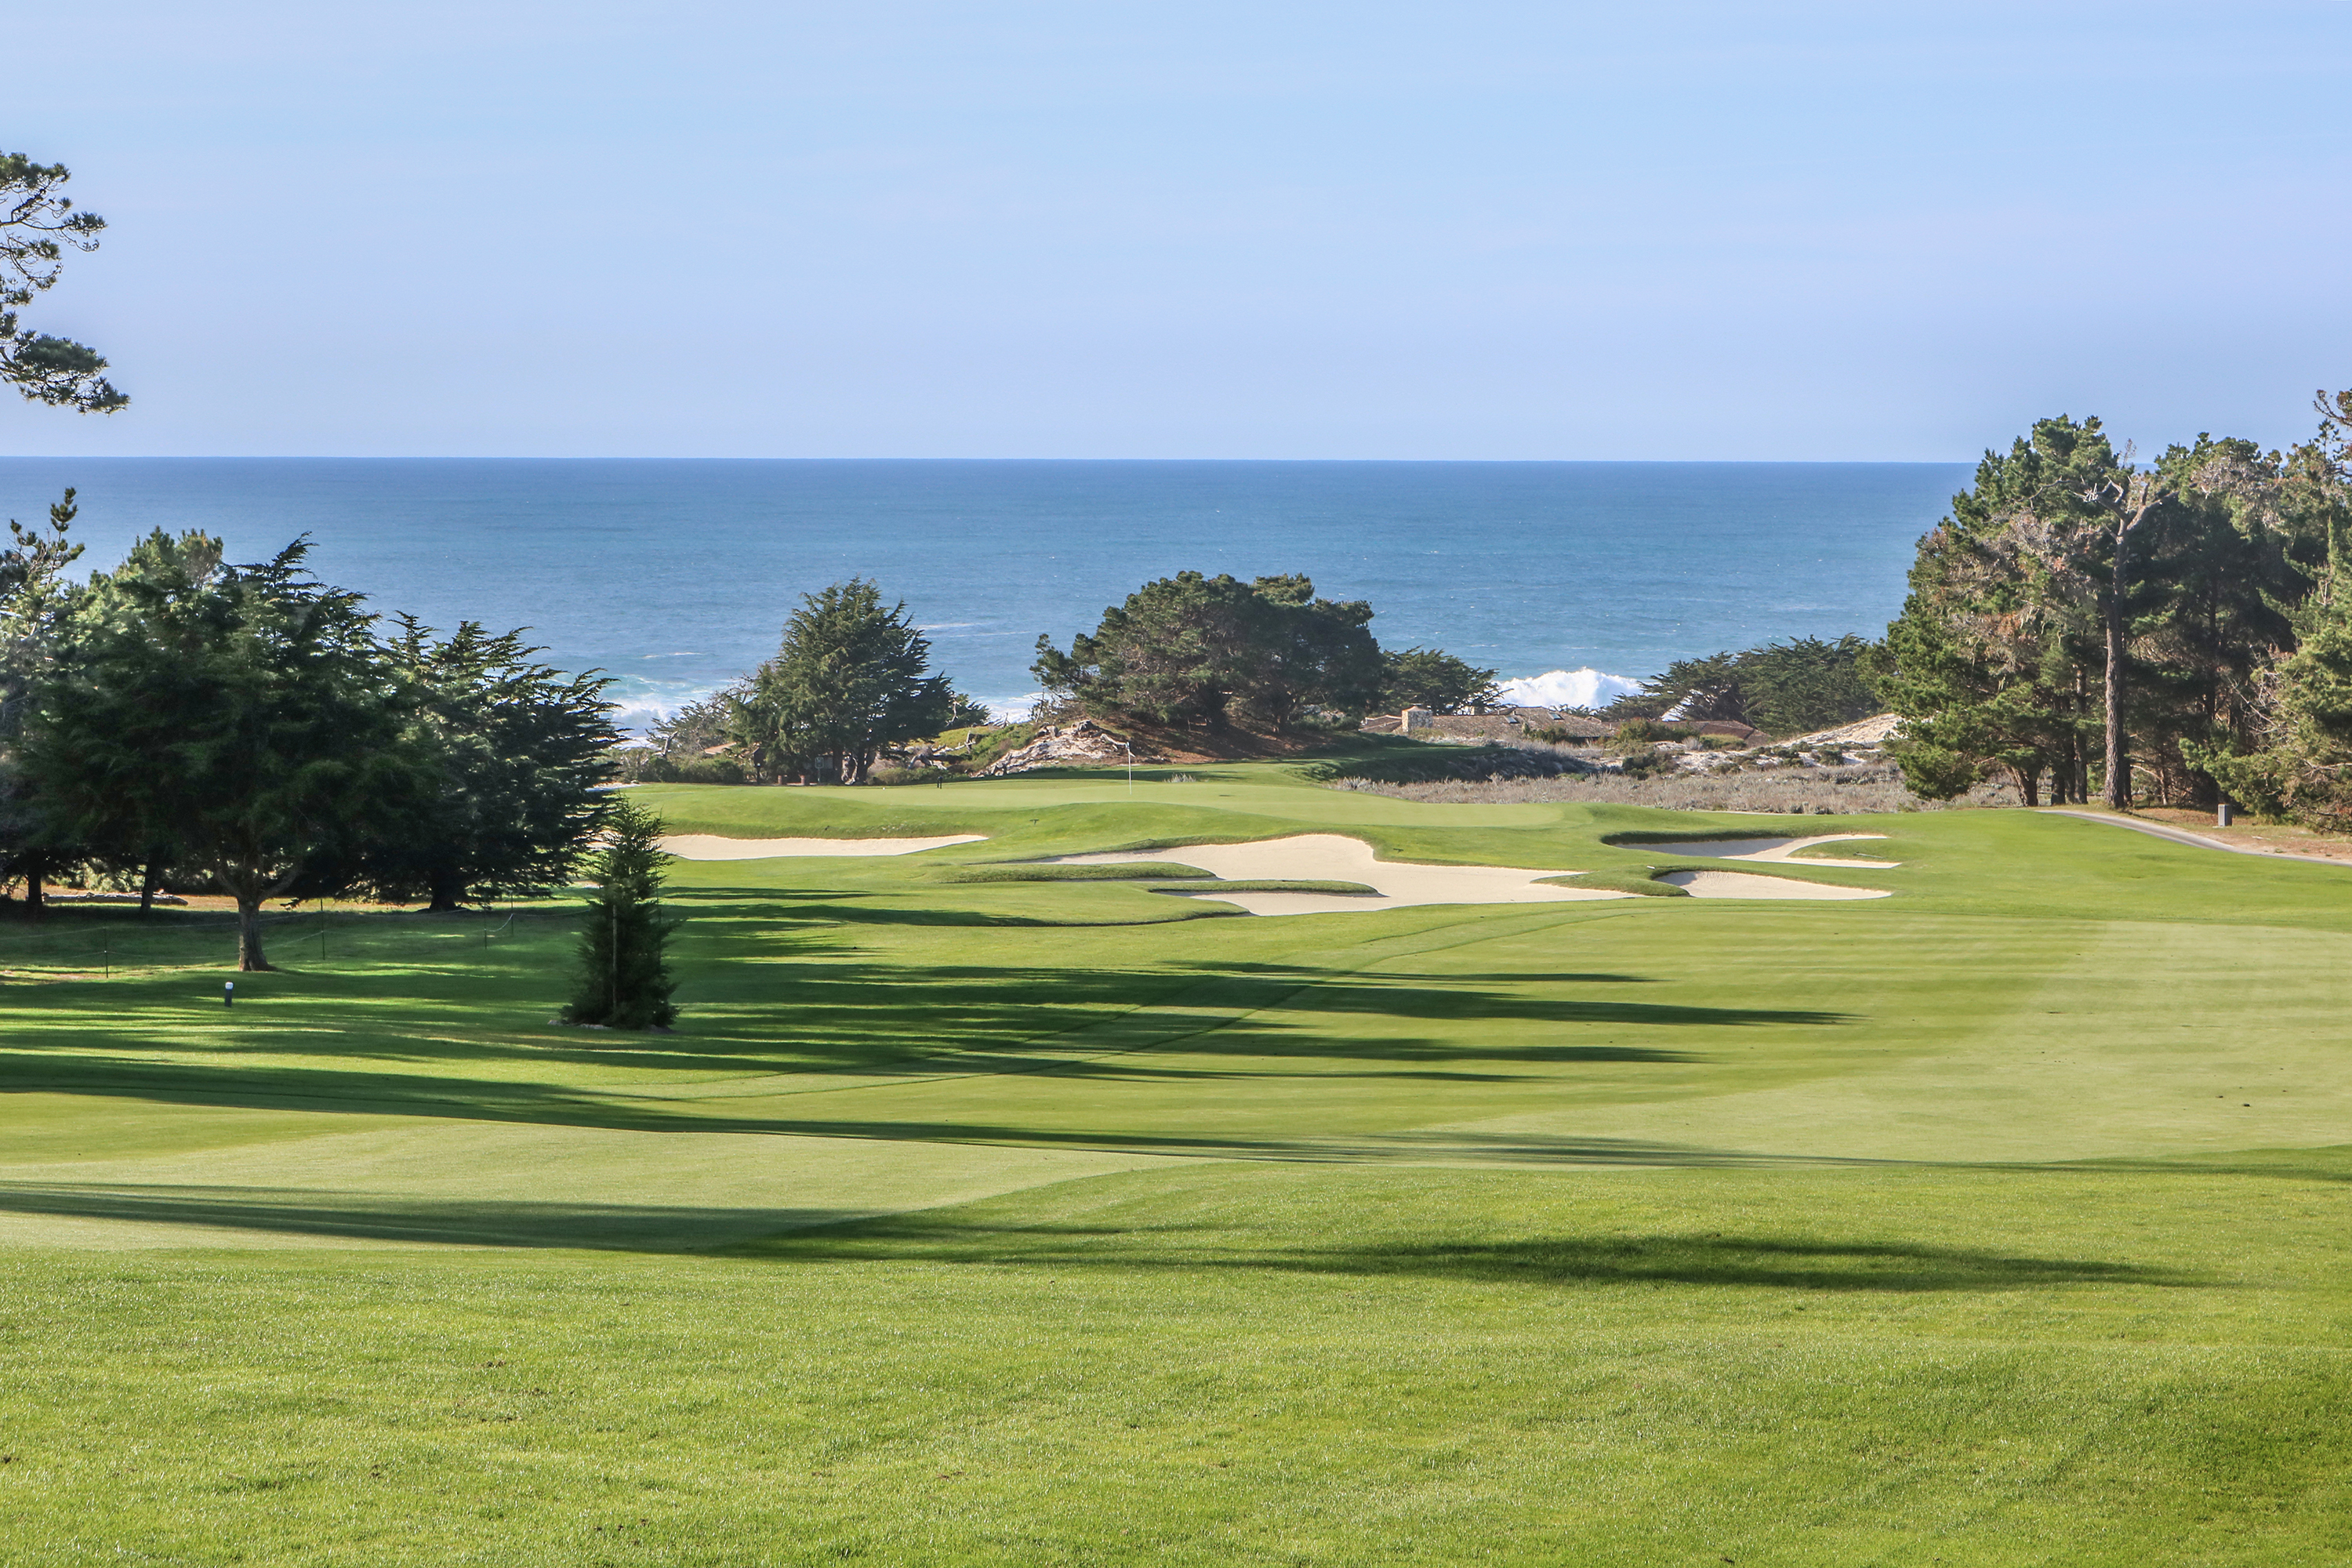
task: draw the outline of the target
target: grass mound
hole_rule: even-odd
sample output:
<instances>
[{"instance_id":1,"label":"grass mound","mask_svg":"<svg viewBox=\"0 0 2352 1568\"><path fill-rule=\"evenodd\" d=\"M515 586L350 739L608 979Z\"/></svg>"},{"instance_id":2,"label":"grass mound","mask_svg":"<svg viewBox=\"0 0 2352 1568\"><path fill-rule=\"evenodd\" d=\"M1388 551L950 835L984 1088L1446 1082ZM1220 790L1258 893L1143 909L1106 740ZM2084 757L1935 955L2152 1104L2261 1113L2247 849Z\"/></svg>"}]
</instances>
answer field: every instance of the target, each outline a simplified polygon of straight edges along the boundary
<instances>
[{"instance_id":1,"label":"grass mound","mask_svg":"<svg viewBox=\"0 0 2352 1568\"><path fill-rule=\"evenodd\" d=\"M928 873L934 881L970 884L1035 882L1139 881L1213 879L1213 873L1195 868L1160 862L1133 864L1024 865L991 865L936 868Z\"/></svg>"},{"instance_id":2,"label":"grass mound","mask_svg":"<svg viewBox=\"0 0 2352 1568\"><path fill-rule=\"evenodd\" d=\"M1380 897L1378 889L1354 881L1335 879L1213 879L1203 882L1193 882L1179 886L1154 888L1155 891L1190 895L1211 896L1220 892L1289 892Z\"/></svg>"}]
</instances>

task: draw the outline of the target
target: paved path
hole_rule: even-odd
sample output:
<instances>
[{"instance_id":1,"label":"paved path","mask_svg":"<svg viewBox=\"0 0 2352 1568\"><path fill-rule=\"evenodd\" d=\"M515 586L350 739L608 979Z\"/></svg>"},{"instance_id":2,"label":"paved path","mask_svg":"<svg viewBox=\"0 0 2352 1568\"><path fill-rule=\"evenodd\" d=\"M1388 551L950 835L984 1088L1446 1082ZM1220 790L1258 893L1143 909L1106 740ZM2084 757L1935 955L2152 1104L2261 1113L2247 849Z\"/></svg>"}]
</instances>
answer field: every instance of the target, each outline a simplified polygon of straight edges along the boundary
<instances>
[{"instance_id":1,"label":"paved path","mask_svg":"<svg viewBox=\"0 0 2352 1568\"><path fill-rule=\"evenodd\" d=\"M2173 826L2142 821L2111 814L2058 808L2043 808L2044 815L2058 815L2115 826L2181 844L2271 858L2283 858L2338 866L2352 866L2345 858L2309 855L2237 845Z\"/></svg>"}]
</instances>

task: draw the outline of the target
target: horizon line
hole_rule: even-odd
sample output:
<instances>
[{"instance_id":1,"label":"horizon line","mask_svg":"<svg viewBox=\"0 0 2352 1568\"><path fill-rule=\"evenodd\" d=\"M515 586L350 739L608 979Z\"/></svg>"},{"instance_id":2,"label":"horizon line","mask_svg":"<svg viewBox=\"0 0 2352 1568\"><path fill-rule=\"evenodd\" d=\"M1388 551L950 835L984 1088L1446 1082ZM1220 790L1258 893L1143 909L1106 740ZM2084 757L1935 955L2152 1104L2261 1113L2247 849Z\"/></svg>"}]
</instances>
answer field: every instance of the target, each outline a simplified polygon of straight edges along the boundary
<instances>
[{"instance_id":1,"label":"horizon line","mask_svg":"<svg viewBox=\"0 0 2352 1568\"><path fill-rule=\"evenodd\" d=\"M1216 464L1415 466L1846 466L1916 467L1968 465L1977 458L1463 458L1186 457L748 456L457 454L84 453L0 453L0 461L487 462L599 463L702 463Z\"/></svg>"}]
</instances>

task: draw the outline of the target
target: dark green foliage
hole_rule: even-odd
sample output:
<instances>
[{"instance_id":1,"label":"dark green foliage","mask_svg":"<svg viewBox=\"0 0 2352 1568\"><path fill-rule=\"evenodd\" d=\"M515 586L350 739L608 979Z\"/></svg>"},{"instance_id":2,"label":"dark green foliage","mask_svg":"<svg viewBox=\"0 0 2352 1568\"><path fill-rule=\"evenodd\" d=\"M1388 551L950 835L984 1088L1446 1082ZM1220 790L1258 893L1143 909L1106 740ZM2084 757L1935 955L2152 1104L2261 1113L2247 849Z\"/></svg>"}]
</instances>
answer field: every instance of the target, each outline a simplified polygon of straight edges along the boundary
<instances>
[{"instance_id":1,"label":"dark green foliage","mask_svg":"<svg viewBox=\"0 0 2352 1568\"><path fill-rule=\"evenodd\" d=\"M1946 800L1959 797L1981 780L1987 764L1977 758L1927 741L1906 738L1890 748L1906 785L1912 794L1927 800Z\"/></svg>"},{"instance_id":2,"label":"dark green foliage","mask_svg":"<svg viewBox=\"0 0 2352 1568\"><path fill-rule=\"evenodd\" d=\"M1955 498L1951 515L1921 542L1905 608L1871 661L1881 693L1906 724L1893 751L1921 793L1952 792L1990 767L2008 771L2027 804L2037 804L2045 774L2054 801L2087 801L2097 779L2111 800L2129 800L2136 774L2160 798L2210 801L2213 784L2188 758L2244 748L2258 669L2292 637L2283 608L2301 595L2291 534L2277 524L2278 461L2244 442L2202 437L2142 470L2115 450L2096 420L2043 419L2005 453L1986 453L1971 490Z\"/></svg>"},{"instance_id":3,"label":"dark green foliage","mask_svg":"<svg viewBox=\"0 0 2352 1568\"><path fill-rule=\"evenodd\" d=\"M564 879L603 813L599 786L612 775L609 749L619 740L604 694L610 682L593 674L567 675L533 659L519 631L490 637L478 623L465 622L446 640L405 615L389 648L395 668L411 683L415 705L415 739L436 773L437 786L415 816L364 848L362 877L381 897L397 900L425 897L434 910L451 910L471 898L531 895Z\"/></svg>"},{"instance_id":4,"label":"dark green foliage","mask_svg":"<svg viewBox=\"0 0 2352 1568\"><path fill-rule=\"evenodd\" d=\"M886 609L872 581L855 579L805 596L785 627L781 650L731 696L731 737L745 748L754 775L772 779L793 777L814 783L863 784L883 748L940 732L955 711L956 698L944 677L928 674L929 645L909 622L903 604Z\"/></svg>"},{"instance_id":5,"label":"dark green foliage","mask_svg":"<svg viewBox=\"0 0 2352 1568\"><path fill-rule=\"evenodd\" d=\"M2241 689L2250 692L2242 726L2184 746L2188 761L2209 773L2231 798L2266 815L2336 831L2352 828L2352 390L2317 400L2323 424L2315 439L2294 450L2282 466L2273 525L2284 539L2291 569L2312 584L2309 594L2289 612L2294 649Z\"/></svg>"},{"instance_id":6,"label":"dark green foliage","mask_svg":"<svg viewBox=\"0 0 2352 1568\"><path fill-rule=\"evenodd\" d=\"M2036 804L2039 777L2047 771L2053 800L2087 800L2099 713L2095 689L2103 662L2097 589L2102 561L2084 558L2083 545L2098 542L2088 508L2068 499L2104 482L2119 462L2097 421L2059 418L2041 420L2005 454L1986 452L1970 490L1954 498L1951 515L1922 540L1910 576L1911 593L1876 661L1880 689L1906 725L1894 752L1924 794L1956 793L1961 775L1992 765L2010 771L2027 804Z\"/></svg>"},{"instance_id":7,"label":"dark green foliage","mask_svg":"<svg viewBox=\"0 0 2352 1568\"><path fill-rule=\"evenodd\" d=\"M1836 728L1883 711L1866 665L1872 645L1852 634L1832 641L1805 637L1677 662L1608 710L1609 716L1657 719L1672 711L1678 720L1738 721L1779 737Z\"/></svg>"},{"instance_id":8,"label":"dark green foliage","mask_svg":"<svg viewBox=\"0 0 2352 1568\"><path fill-rule=\"evenodd\" d=\"M673 783L725 785L740 785L752 782L744 767L732 757L693 754L680 757L653 752L642 756L628 781L632 783Z\"/></svg>"},{"instance_id":9,"label":"dark green foliage","mask_svg":"<svg viewBox=\"0 0 2352 1568\"><path fill-rule=\"evenodd\" d=\"M0 551L0 880L26 880L28 904L37 905L41 876L59 859L79 847L62 843L55 826L21 772L19 740L41 684L51 677L74 595L62 574L83 549L66 536L77 513L76 491L68 488L59 502L50 505L47 532L10 521L10 543Z\"/></svg>"},{"instance_id":10,"label":"dark green foliage","mask_svg":"<svg viewBox=\"0 0 2352 1568\"><path fill-rule=\"evenodd\" d=\"M580 933L573 998L562 1015L566 1023L632 1030L668 1027L678 1012L669 999L677 984L667 965L667 937L683 922L667 918L661 900L669 856L658 847L664 826L658 817L624 797L613 800L604 821L604 841L588 861L587 872L598 884L586 903Z\"/></svg>"},{"instance_id":11,"label":"dark green foliage","mask_svg":"<svg viewBox=\"0 0 2352 1568\"><path fill-rule=\"evenodd\" d=\"M315 865L355 863L363 845L414 819L434 782L430 761L413 742L413 694L376 643L358 596L315 582L301 567L308 542L299 540L269 562L234 567L220 565L217 542L194 532L175 539L152 532L111 577L99 580L77 603L58 674L44 683L23 743L22 766L54 831L99 837L127 847L168 844L173 860L236 898L240 918L239 968L266 969L258 921L262 900L285 894Z\"/></svg>"},{"instance_id":12,"label":"dark green foliage","mask_svg":"<svg viewBox=\"0 0 2352 1568\"><path fill-rule=\"evenodd\" d=\"M1097 717L1219 731L1233 726L1268 733L1285 731L1310 707L1359 717L1379 695L1383 671L1380 651L1367 627L1373 615L1369 604L1319 599L1305 575L1259 577L1251 583L1187 572L1147 584L1119 605L1108 608L1096 632L1075 637L1066 653L1041 636L1033 671L1048 690L1076 701Z\"/></svg>"},{"instance_id":13,"label":"dark green foliage","mask_svg":"<svg viewBox=\"0 0 2352 1568\"><path fill-rule=\"evenodd\" d=\"M82 412L111 413L130 401L102 376L108 362L87 345L21 328L17 311L56 283L65 249L94 250L105 221L93 213L77 212L61 189L71 176L64 165L41 165L21 153L0 154L0 383L16 385L26 398Z\"/></svg>"},{"instance_id":14,"label":"dark green foliage","mask_svg":"<svg viewBox=\"0 0 2352 1568\"><path fill-rule=\"evenodd\" d=\"M1382 711L1401 711L1408 706L1422 706L1438 713L1454 713L1468 709L1477 711L1500 704L1500 694L1496 685L1496 669L1477 668L1441 649L1418 647L1381 651L1382 674L1378 706Z\"/></svg>"}]
</instances>

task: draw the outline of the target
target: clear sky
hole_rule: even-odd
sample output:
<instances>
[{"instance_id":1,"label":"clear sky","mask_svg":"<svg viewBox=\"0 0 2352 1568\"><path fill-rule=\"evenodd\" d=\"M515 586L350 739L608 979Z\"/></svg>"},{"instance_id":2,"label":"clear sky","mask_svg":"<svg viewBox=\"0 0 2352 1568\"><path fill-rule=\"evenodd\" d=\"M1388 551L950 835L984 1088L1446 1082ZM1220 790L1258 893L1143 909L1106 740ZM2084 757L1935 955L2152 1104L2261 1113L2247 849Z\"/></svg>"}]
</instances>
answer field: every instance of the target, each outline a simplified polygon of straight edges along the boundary
<instances>
[{"instance_id":1,"label":"clear sky","mask_svg":"<svg viewBox=\"0 0 2352 1568\"><path fill-rule=\"evenodd\" d=\"M109 420L0 404L0 453L1965 459L2047 412L2097 413L2147 447L2210 428L2281 442L2305 433L2312 390L2352 382L2352 4L946 4L542 0L115 0L10 9L0 142L75 170L74 194L112 226L28 319L108 353L134 406Z\"/></svg>"}]
</instances>

